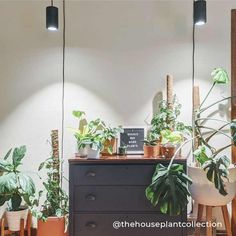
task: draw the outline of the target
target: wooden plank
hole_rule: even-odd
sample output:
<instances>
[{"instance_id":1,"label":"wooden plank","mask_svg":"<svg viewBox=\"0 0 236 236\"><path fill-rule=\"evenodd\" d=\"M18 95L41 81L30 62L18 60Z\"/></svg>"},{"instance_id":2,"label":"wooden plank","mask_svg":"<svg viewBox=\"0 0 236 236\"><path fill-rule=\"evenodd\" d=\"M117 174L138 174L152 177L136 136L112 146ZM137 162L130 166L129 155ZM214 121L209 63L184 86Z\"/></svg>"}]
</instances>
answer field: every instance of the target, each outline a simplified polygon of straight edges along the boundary
<instances>
[{"instance_id":1,"label":"wooden plank","mask_svg":"<svg viewBox=\"0 0 236 236\"><path fill-rule=\"evenodd\" d=\"M233 9L231 12L231 94L232 96L236 96L236 9ZM232 234L235 235L236 235L236 198L235 198L232 203ZM236 119L236 97L231 99L231 117L232 119ZM235 163L236 163L236 147L232 147L232 162Z\"/></svg>"}]
</instances>

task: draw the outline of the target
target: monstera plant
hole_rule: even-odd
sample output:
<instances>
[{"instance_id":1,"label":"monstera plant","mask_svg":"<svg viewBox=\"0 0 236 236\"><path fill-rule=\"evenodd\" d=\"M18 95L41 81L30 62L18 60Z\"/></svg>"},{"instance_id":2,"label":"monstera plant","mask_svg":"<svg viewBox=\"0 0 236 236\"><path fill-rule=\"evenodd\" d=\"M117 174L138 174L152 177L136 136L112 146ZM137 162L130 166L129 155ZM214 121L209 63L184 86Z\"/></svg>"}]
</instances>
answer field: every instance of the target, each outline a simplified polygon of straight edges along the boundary
<instances>
[{"instance_id":1,"label":"monstera plant","mask_svg":"<svg viewBox=\"0 0 236 236\"><path fill-rule=\"evenodd\" d=\"M210 105L205 105L207 99L216 85L226 84L230 81L227 72L221 68L216 68L211 74L213 83L209 91L206 95L202 102L198 107L195 112L194 126L193 129L195 131L193 136L187 140L185 140L175 153L168 166L157 165L156 170L153 176L151 184L146 188L146 198L155 206L159 205L161 212L173 215L178 215L185 209L188 202L188 196L192 196L194 200L203 205L209 205L220 206L225 205L232 200L236 192L236 168L231 164L230 166L230 159L225 155L220 155L224 150L232 146L236 146L236 121L229 122L221 119L203 114L208 111L214 106L231 98L231 97L222 98ZM179 164L175 164L174 160L180 148L184 146L188 141L197 140L197 148L192 152L196 160L195 164L188 167L188 177L185 173L183 166ZM213 138L217 136L223 136L229 138L229 143L217 149ZM212 127L207 123L210 121L214 121L214 125L218 122L224 123L217 128ZM211 198L213 194L215 198Z\"/></svg>"}]
</instances>

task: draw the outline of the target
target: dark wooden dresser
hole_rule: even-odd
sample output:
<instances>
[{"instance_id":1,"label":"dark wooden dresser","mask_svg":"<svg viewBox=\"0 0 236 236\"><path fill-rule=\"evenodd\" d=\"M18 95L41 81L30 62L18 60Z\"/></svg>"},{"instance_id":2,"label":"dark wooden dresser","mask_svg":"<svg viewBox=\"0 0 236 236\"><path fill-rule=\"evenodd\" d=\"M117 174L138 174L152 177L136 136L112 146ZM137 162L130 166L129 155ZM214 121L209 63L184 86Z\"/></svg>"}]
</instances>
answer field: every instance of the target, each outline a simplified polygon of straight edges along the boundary
<instances>
[{"instance_id":1,"label":"dark wooden dresser","mask_svg":"<svg viewBox=\"0 0 236 236\"><path fill-rule=\"evenodd\" d=\"M159 159L147 159L137 156L121 158L120 157L104 158L97 160L88 160L79 158L69 159L69 186L70 204L69 235L72 236L161 236L187 236L185 228L176 227L168 228L152 227L147 224L159 222L187 222L187 216L186 212L179 216L172 217L168 215L161 214L158 207L154 208L145 197L145 188L149 185L157 163L168 164L169 160ZM177 159L175 162L186 165L186 159ZM117 229L112 226L114 221L116 225ZM122 228L119 224L123 224Z\"/></svg>"}]
</instances>

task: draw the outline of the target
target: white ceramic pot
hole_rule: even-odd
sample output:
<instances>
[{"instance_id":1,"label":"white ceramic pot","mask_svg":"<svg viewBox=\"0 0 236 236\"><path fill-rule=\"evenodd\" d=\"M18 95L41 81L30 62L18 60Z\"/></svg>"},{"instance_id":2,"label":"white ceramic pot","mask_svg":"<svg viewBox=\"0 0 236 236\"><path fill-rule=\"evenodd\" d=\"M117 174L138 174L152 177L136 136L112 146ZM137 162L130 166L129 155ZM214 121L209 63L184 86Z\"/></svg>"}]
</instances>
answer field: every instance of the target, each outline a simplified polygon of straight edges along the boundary
<instances>
[{"instance_id":1,"label":"white ceramic pot","mask_svg":"<svg viewBox=\"0 0 236 236\"><path fill-rule=\"evenodd\" d=\"M204 205L215 206L222 206L227 204L232 201L236 194L236 167L233 166L229 168L229 177L228 175L229 181L225 183L225 187L228 194L225 196L221 195L215 187L214 184L207 179L205 171L198 167L192 166L188 166L188 174L191 179L192 179L193 183L189 187L189 189L191 193L192 198L197 202Z\"/></svg>"},{"instance_id":2,"label":"white ceramic pot","mask_svg":"<svg viewBox=\"0 0 236 236\"><path fill-rule=\"evenodd\" d=\"M20 229L20 223L21 219L24 219L24 228L26 225L28 213L28 209L22 209L24 210L14 211L6 211L6 217L9 229L9 230L14 231L19 231Z\"/></svg>"},{"instance_id":3,"label":"white ceramic pot","mask_svg":"<svg viewBox=\"0 0 236 236\"><path fill-rule=\"evenodd\" d=\"M99 149L97 150L93 150L88 144L86 147L79 150L78 151L78 156L83 157L92 158L99 159L100 155L100 151Z\"/></svg>"}]
</instances>

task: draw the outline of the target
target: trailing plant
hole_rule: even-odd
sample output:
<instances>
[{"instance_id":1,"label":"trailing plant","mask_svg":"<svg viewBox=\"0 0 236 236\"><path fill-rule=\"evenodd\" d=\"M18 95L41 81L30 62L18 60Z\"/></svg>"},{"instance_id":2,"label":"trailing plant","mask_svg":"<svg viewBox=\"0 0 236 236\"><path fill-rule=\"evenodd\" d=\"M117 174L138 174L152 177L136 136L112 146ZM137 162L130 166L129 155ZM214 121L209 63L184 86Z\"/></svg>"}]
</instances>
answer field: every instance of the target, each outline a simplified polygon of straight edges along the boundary
<instances>
[{"instance_id":1,"label":"trailing plant","mask_svg":"<svg viewBox=\"0 0 236 236\"><path fill-rule=\"evenodd\" d=\"M59 173L57 168L55 168L55 162L53 156L52 156L40 164L40 165L37 171L46 170L47 174L47 178L43 183L45 190L40 190L38 194L38 198L34 200L34 206L32 209L33 216L34 216L38 219L45 221L47 220L47 218L51 216L64 217L69 213L68 202L69 201L67 193L61 188L61 185L60 178L55 178L55 175L58 175ZM41 197L45 197L45 201L41 205Z\"/></svg>"},{"instance_id":2,"label":"trailing plant","mask_svg":"<svg viewBox=\"0 0 236 236\"><path fill-rule=\"evenodd\" d=\"M68 205L68 196L66 192L62 189L62 185L63 173L61 173L61 161L59 157L59 147L58 134L58 130L52 130L51 137L52 153L50 157L40 164L38 170L39 172L44 170L47 174L47 178L43 181L43 185L46 190L40 190L38 194L38 198L34 199L34 205L32 208L32 212L35 217L43 221L46 221L48 217L53 216L61 217L65 217L67 223L67 217L69 212ZM41 200L43 196L45 200L41 205Z\"/></svg>"},{"instance_id":3,"label":"trailing plant","mask_svg":"<svg viewBox=\"0 0 236 236\"><path fill-rule=\"evenodd\" d=\"M8 203L8 211L17 211L21 210L22 203L23 201L29 206L33 205L32 204L31 198L34 197L35 191L35 185L32 179L29 175L24 174L18 169L22 165L22 161L25 156L26 152L26 146L21 146L20 148L16 147L12 152L12 149L9 150L4 158L0 162L0 171L4 173L0 177L0 207L6 202Z\"/></svg>"},{"instance_id":4,"label":"trailing plant","mask_svg":"<svg viewBox=\"0 0 236 236\"><path fill-rule=\"evenodd\" d=\"M185 133L190 133L191 131L191 127L186 125L182 122L178 121L178 118L181 112L181 105L178 101L176 94L173 98L173 102L171 108L168 104L166 100L162 100L159 105L159 113L155 114L151 122L152 128L151 126L151 131L156 133L161 136L161 131L166 130L179 131Z\"/></svg>"}]
</instances>

